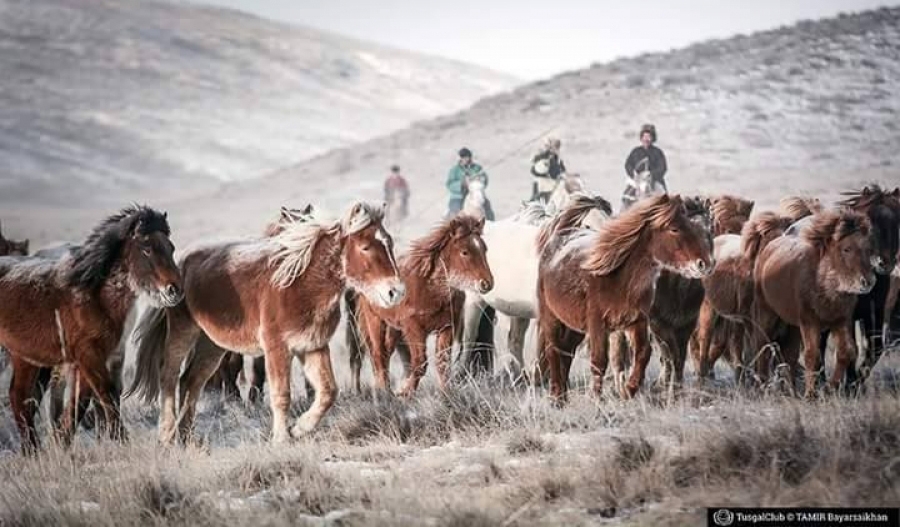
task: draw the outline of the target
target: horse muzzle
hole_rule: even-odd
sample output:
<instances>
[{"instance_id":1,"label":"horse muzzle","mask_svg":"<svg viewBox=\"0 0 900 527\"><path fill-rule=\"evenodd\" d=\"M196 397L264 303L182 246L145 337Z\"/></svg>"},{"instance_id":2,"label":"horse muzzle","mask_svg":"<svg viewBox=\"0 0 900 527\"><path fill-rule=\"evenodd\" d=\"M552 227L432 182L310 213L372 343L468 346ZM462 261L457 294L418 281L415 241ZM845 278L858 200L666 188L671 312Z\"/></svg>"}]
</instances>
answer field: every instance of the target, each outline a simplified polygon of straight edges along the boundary
<instances>
[{"instance_id":1,"label":"horse muzzle","mask_svg":"<svg viewBox=\"0 0 900 527\"><path fill-rule=\"evenodd\" d=\"M400 304L405 297L406 293L406 286L401 280L386 280L373 287L370 295L368 295L373 302L385 308L390 308Z\"/></svg>"},{"instance_id":2,"label":"horse muzzle","mask_svg":"<svg viewBox=\"0 0 900 527\"><path fill-rule=\"evenodd\" d=\"M879 255L871 256L871 260L870 262L874 270L878 274L885 275L891 273L892 266L888 265L883 257Z\"/></svg>"},{"instance_id":3,"label":"horse muzzle","mask_svg":"<svg viewBox=\"0 0 900 527\"><path fill-rule=\"evenodd\" d=\"M175 284L170 284L157 290L157 295L161 304L165 307L173 307L179 304L184 298L184 292L181 287Z\"/></svg>"}]
</instances>

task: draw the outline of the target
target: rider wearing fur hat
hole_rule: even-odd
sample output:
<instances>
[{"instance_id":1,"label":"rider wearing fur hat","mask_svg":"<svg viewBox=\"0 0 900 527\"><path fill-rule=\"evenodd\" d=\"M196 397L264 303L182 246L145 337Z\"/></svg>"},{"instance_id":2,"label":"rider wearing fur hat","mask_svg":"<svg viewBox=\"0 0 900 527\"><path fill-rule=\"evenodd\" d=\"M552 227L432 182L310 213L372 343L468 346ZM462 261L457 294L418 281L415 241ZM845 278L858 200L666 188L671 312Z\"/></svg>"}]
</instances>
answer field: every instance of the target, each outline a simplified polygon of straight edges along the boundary
<instances>
[{"instance_id":1,"label":"rider wearing fur hat","mask_svg":"<svg viewBox=\"0 0 900 527\"><path fill-rule=\"evenodd\" d=\"M548 199L561 177L566 171L565 165L560 156L561 143L560 139L548 136L542 149L533 156L531 163L531 172L533 179L531 200Z\"/></svg>"},{"instance_id":2,"label":"rider wearing fur hat","mask_svg":"<svg viewBox=\"0 0 900 527\"><path fill-rule=\"evenodd\" d=\"M633 149L625 161L626 181L627 186L623 196L623 201L633 201L636 194L635 169L646 163L646 170L649 170L655 185L659 185L664 191L668 192L664 177L667 170L666 158L662 150L655 146L657 135L655 126L651 124L644 124L641 128L639 133L640 145Z\"/></svg>"},{"instance_id":3,"label":"rider wearing fur hat","mask_svg":"<svg viewBox=\"0 0 900 527\"><path fill-rule=\"evenodd\" d=\"M488 176L480 164L474 162L472 150L464 147L458 151L458 162L449 170L445 185L449 193L448 209L447 216L452 216L462 210L469 183L474 180L479 180L486 188L488 183ZM494 220L494 215L488 199L485 203L485 215L488 220Z\"/></svg>"}]
</instances>

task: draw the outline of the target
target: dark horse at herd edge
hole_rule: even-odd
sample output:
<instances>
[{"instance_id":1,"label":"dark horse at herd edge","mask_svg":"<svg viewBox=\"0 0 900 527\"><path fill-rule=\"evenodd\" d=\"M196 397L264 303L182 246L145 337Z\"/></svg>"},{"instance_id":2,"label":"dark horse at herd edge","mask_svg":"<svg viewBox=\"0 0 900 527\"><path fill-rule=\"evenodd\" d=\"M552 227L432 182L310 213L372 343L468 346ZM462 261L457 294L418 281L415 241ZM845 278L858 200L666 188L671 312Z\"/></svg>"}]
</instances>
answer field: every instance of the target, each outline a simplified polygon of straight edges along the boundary
<instances>
[{"instance_id":1,"label":"dark horse at herd edge","mask_svg":"<svg viewBox=\"0 0 900 527\"><path fill-rule=\"evenodd\" d=\"M131 206L103 220L80 245L28 255L28 243L0 238L0 343L12 366L9 401L24 453L40 448L34 419L52 377L66 388L65 408L53 431L55 440L68 446L91 404L96 428L117 441L128 438L119 413L123 335L137 342L135 379L125 395L139 394L148 404L160 403L159 438L162 443L192 442L196 405L205 387L213 384L240 398L236 383L245 356L253 357L250 397L260 399L267 379L274 442L283 442L312 432L339 396L329 346L344 315L354 388L359 389L362 356L372 360L375 392L390 392L389 358L398 351L406 369L399 396L413 397L427 368L426 338L435 334L439 390L453 390L452 350L495 343L465 341L460 321L466 297L485 294L510 279L488 254L497 248L484 233L494 223L507 222L506 233L523 232L523 250L537 272L533 287L538 349L531 368L521 368L513 381L548 382L551 401L565 406L573 357L581 343L587 344L594 396L601 396L609 369L618 395L627 399L639 393L654 346L659 349L663 383L680 386L690 356L699 383L711 376L718 358L725 357L735 372L736 388L752 389L770 381L772 366L785 364L793 381L803 379L805 397L814 397L824 377L824 354L830 338L837 358L828 387L852 392L861 389L899 327L896 308L900 291L900 191L869 184L829 207L812 198L786 197L777 211L753 211L755 202L735 196L685 197L665 194L645 199L612 217L606 200L574 193L561 207L533 214L542 204L525 205L531 212L492 222L464 213L446 218L395 258L393 238L384 225L384 208L356 201L339 217L331 220L312 207L283 210L258 238L187 248L176 261L166 214L145 206ZM291 361L300 360L313 403L291 426ZM861 324L865 354L859 367L853 325ZM601 211L590 223L584 221L594 208ZM146 297L150 307L139 309L138 297Z\"/></svg>"}]
</instances>

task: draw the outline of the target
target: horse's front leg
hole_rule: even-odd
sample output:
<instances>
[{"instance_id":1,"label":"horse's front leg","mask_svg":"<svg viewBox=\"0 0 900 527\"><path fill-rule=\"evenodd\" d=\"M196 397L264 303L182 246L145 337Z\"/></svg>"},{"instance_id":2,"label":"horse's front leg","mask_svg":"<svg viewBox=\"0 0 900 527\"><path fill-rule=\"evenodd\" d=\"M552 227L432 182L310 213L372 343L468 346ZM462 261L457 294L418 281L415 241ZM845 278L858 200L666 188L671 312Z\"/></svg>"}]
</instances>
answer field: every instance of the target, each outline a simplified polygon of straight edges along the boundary
<instances>
[{"instance_id":1,"label":"horse's front leg","mask_svg":"<svg viewBox=\"0 0 900 527\"><path fill-rule=\"evenodd\" d=\"M385 340L387 328L385 323L376 315L367 309L361 309L360 314L361 327L363 332L364 343L368 349L373 372L375 389L384 391L390 389L390 376L389 365L390 355L393 350L386 349ZM354 385L359 384L358 380L354 379Z\"/></svg>"},{"instance_id":2,"label":"horse's front leg","mask_svg":"<svg viewBox=\"0 0 900 527\"><path fill-rule=\"evenodd\" d=\"M195 345L200 335L200 328L196 326L182 306L168 310L169 324L169 333L163 352L164 358L160 374L160 384L161 404L159 418L159 441L164 444L174 444L177 436L178 412L177 399L181 366L184 360Z\"/></svg>"},{"instance_id":3,"label":"horse's front leg","mask_svg":"<svg viewBox=\"0 0 900 527\"><path fill-rule=\"evenodd\" d=\"M814 398L816 393L816 383L821 365L820 343L822 339L822 334L820 328L816 326L809 325L800 327L803 344L803 348L805 373L805 396L808 400ZM840 374L843 376L843 369Z\"/></svg>"},{"instance_id":4,"label":"horse's front leg","mask_svg":"<svg viewBox=\"0 0 900 527\"><path fill-rule=\"evenodd\" d=\"M182 397L179 423L178 427L179 437L183 444L189 444L197 438L192 437L193 425L196 414L196 407L205 385L218 372L222 372L223 365L228 368L224 363L232 358L227 351L219 347L207 338L202 338L198 342L184 372L181 376L179 393ZM234 353L239 359L244 360L242 355Z\"/></svg>"},{"instance_id":5,"label":"horse's front leg","mask_svg":"<svg viewBox=\"0 0 900 527\"><path fill-rule=\"evenodd\" d=\"M77 363L77 377L84 380L86 387L79 387L79 390L90 390L101 407L104 415L104 424L110 439L123 441L127 440L127 435L121 421L120 416L119 399L115 397L116 391L115 385L107 366L107 354L101 350L108 349L103 342L95 342L91 347L84 350L80 354L76 349Z\"/></svg>"},{"instance_id":6,"label":"horse's front leg","mask_svg":"<svg viewBox=\"0 0 900 527\"><path fill-rule=\"evenodd\" d=\"M629 327L628 331L633 348L634 358L631 374L625 386L625 391L622 395L626 398L634 397L643 383L647 366L651 357L652 350L650 342L648 322L645 316L641 316L638 321Z\"/></svg>"},{"instance_id":7,"label":"horse's front leg","mask_svg":"<svg viewBox=\"0 0 900 527\"><path fill-rule=\"evenodd\" d=\"M515 381L521 377L524 366L524 348L527 331L531 321L529 318L509 317L509 321L510 325L508 335L508 345L509 351L515 362L514 370L509 373Z\"/></svg>"},{"instance_id":8,"label":"horse's front leg","mask_svg":"<svg viewBox=\"0 0 900 527\"><path fill-rule=\"evenodd\" d=\"M844 376L850 365L855 364L857 356L857 348L853 333L849 326L843 327L831 332L835 339L836 360L834 369L831 379L831 387L836 390L844 379ZM848 383L856 381L855 377L853 380L848 379Z\"/></svg>"},{"instance_id":9,"label":"horse's front leg","mask_svg":"<svg viewBox=\"0 0 900 527\"><path fill-rule=\"evenodd\" d=\"M36 401L32 398L40 369L12 354L11 361L13 370L9 388L9 400L14 419L20 436L22 454L35 454L39 448L39 442L34 424L37 407Z\"/></svg>"},{"instance_id":10,"label":"horse's front leg","mask_svg":"<svg viewBox=\"0 0 900 527\"><path fill-rule=\"evenodd\" d=\"M327 345L319 350L305 353L302 357L304 372L307 382L312 384L315 394L313 402L309 409L301 415L291 431L294 437L300 437L315 429L324 416L333 405L336 399L338 392L337 384L334 376L329 348Z\"/></svg>"},{"instance_id":11,"label":"horse's front leg","mask_svg":"<svg viewBox=\"0 0 900 527\"><path fill-rule=\"evenodd\" d=\"M439 330L436 340L435 360L439 387L441 391L446 391L449 386L451 372L452 348L454 329L448 326Z\"/></svg>"},{"instance_id":12,"label":"horse's front leg","mask_svg":"<svg viewBox=\"0 0 900 527\"><path fill-rule=\"evenodd\" d=\"M603 384L609 362L610 331L604 322L600 320L592 320L588 328L590 352L590 360L592 380L592 388L594 395L598 398L602 397L603 389Z\"/></svg>"},{"instance_id":13,"label":"horse's front leg","mask_svg":"<svg viewBox=\"0 0 900 527\"><path fill-rule=\"evenodd\" d=\"M412 323L405 324L402 330L403 337L410 351L410 369L403 385L398 392L398 395L407 397L416 391L421 380L424 376L427 370L427 360L426 347L427 333L416 324Z\"/></svg>"},{"instance_id":14,"label":"horse's front leg","mask_svg":"<svg viewBox=\"0 0 900 527\"><path fill-rule=\"evenodd\" d=\"M272 442L278 444L288 442L290 438L288 423L288 417L291 399L290 371L291 361L291 354L286 344L279 339L271 338L265 346L265 360L266 376L269 382L270 394L270 403L272 414Z\"/></svg>"}]
</instances>

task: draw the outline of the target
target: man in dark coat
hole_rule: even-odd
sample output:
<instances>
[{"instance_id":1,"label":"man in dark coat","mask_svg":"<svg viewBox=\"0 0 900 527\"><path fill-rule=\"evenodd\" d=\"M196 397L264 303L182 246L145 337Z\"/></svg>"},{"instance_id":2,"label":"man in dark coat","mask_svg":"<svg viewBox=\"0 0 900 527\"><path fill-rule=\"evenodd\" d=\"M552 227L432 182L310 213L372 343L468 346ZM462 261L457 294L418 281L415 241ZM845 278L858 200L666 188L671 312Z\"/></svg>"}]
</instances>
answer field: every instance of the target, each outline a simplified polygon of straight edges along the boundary
<instances>
[{"instance_id":1,"label":"man in dark coat","mask_svg":"<svg viewBox=\"0 0 900 527\"><path fill-rule=\"evenodd\" d=\"M531 173L533 177L532 193L531 200L548 199L553 190L558 183L559 178L566 173L565 165L560 156L561 142L558 138L550 137L546 141L544 146L532 159Z\"/></svg>"},{"instance_id":2,"label":"man in dark coat","mask_svg":"<svg viewBox=\"0 0 900 527\"><path fill-rule=\"evenodd\" d=\"M655 126L651 124L646 124L641 127L639 135L641 145L633 149L625 161L626 181L626 188L623 194L623 209L633 204L637 189L637 185L634 179L636 169L641 168L641 171L649 170L653 179L653 184L661 187L664 191L668 192L664 176L667 170L666 158L662 150L655 145L657 138Z\"/></svg>"}]
</instances>

